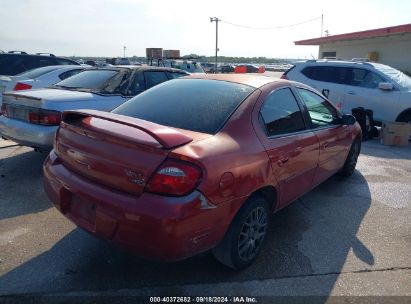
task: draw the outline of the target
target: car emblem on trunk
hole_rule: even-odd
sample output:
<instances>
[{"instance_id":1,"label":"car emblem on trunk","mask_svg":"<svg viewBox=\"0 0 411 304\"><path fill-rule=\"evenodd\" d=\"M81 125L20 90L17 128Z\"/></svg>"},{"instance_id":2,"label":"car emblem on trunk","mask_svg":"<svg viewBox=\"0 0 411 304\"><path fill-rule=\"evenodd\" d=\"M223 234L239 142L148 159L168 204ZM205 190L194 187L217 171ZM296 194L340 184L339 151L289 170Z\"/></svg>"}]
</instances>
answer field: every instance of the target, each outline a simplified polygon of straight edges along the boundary
<instances>
[{"instance_id":1,"label":"car emblem on trunk","mask_svg":"<svg viewBox=\"0 0 411 304\"><path fill-rule=\"evenodd\" d=\"M143 173L141 172L137 172L129 169L125 169L124 171L126 175L132 178L130 181L133 183L141 185L142 183L143 185L145 181L145 177Z\"/></svg>"}]
</instances>

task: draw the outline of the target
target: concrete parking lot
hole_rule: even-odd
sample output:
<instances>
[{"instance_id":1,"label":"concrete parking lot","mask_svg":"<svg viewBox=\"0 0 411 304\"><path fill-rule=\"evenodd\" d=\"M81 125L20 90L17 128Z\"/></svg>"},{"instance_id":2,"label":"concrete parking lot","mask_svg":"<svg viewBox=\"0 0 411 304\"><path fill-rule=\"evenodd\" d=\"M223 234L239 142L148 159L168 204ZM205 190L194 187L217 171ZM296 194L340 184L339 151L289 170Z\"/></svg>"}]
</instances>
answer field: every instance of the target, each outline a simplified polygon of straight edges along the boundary
<instances>
[{"instance_id":1,"label":"concrete parking lot","mask_svg":"<svg viewBox=\"0 0 411 304\"><path fill-rule=\"evenodd\" d=\"M44 194L42 184L42 163L46 156L27 148L18 146L10 141L0 140L0 295L20 294L87 295L101 294L106 295L248 295L253 296L276 295L407 295L411 295L411 147L385 147L376 140L364 143L355 175L347 179L335 176L282 211L272 216L269 234L261 254L252 266L240 272L230 271L216 262L209 253L173 264L156 263L143 260L92 236L74 226L53 207Z\"/></svg>"}]
</instances>

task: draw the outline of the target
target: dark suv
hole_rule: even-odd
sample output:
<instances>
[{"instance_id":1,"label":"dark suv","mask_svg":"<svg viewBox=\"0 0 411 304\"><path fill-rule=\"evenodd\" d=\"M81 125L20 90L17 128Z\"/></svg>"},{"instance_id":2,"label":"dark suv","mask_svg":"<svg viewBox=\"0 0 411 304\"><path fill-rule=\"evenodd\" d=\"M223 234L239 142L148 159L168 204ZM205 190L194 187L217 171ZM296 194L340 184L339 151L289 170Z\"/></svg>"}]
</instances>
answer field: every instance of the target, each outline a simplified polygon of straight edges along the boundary
<instances>
[{"instance_id":1,"label":"dark suv","mask_svg":"<svg viewBox=\"0 0 411 304\"><path fill-rule=\"evenodd\" d=\"M51 54L46 55L42 54L36 54L34 55L23 52L16 53L12 52L7 53L0 53L0 75L13 76L32 69L45 66L58 65L79 65L78 63L72 60L60 57L57 57Z\"/></svg>"}]
</instances>

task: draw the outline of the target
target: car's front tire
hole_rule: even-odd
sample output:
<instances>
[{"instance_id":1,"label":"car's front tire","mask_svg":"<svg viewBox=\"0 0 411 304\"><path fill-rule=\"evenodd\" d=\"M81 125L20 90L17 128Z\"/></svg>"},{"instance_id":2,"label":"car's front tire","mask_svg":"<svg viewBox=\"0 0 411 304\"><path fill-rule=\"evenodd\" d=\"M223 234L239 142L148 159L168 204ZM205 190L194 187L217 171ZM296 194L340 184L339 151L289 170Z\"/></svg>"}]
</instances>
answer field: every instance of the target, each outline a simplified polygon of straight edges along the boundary
<instances>
[{"instance_id":1,"label":"car's front tire","mask_svg":"<svg viewBox=\"0 0 411 304\"><path fill-rule=\"evenodd\" d=\"M270 211L267 202L259 196L251 196L237 214L234 219L221 243L212 251L215 258L224 265L236 270L242 269L250 265L254 260L260 251L267 232L269 221Z\"/></svg>"}]
</instances>

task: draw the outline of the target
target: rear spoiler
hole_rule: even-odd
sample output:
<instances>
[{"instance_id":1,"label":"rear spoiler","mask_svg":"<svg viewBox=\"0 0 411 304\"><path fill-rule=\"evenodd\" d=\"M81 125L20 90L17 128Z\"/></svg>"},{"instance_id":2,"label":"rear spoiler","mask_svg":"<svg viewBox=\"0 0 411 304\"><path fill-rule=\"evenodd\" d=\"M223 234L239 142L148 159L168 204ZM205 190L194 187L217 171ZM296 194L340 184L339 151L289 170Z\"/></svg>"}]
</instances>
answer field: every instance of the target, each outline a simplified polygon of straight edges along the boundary
<instances>
[{"instance_id":1,"label":"rear spoiler","mask_svg":"<svg viewBox=\"0 0 411 304\"><path fill-rule=\"evenodd\" d=\"M6 101L7 101L12 98L12 99L17 100L30 100L41 101L42 99L40 98L27 95L24 95L24 93L21 93L17 91L18 92L9 92L3 93L3 100Z\"/></svg>"},{"instance_id":2,"label":"rear spoiler","mask_svg":"<svg viewBox=\"0 0 411 304\"><path fill-rule=\"evenodd\" d=\"M169 149L178 146L191 142L192 138L180 132L173 128L161 125L140 119L107 112L92 110L70 110L68 111L64 111L62 115L62 122L68 122L72 120L89 117L93 117L117 123L138 129L148 134L161 144L165 148Z\"/></svg>"}]
</instances>

